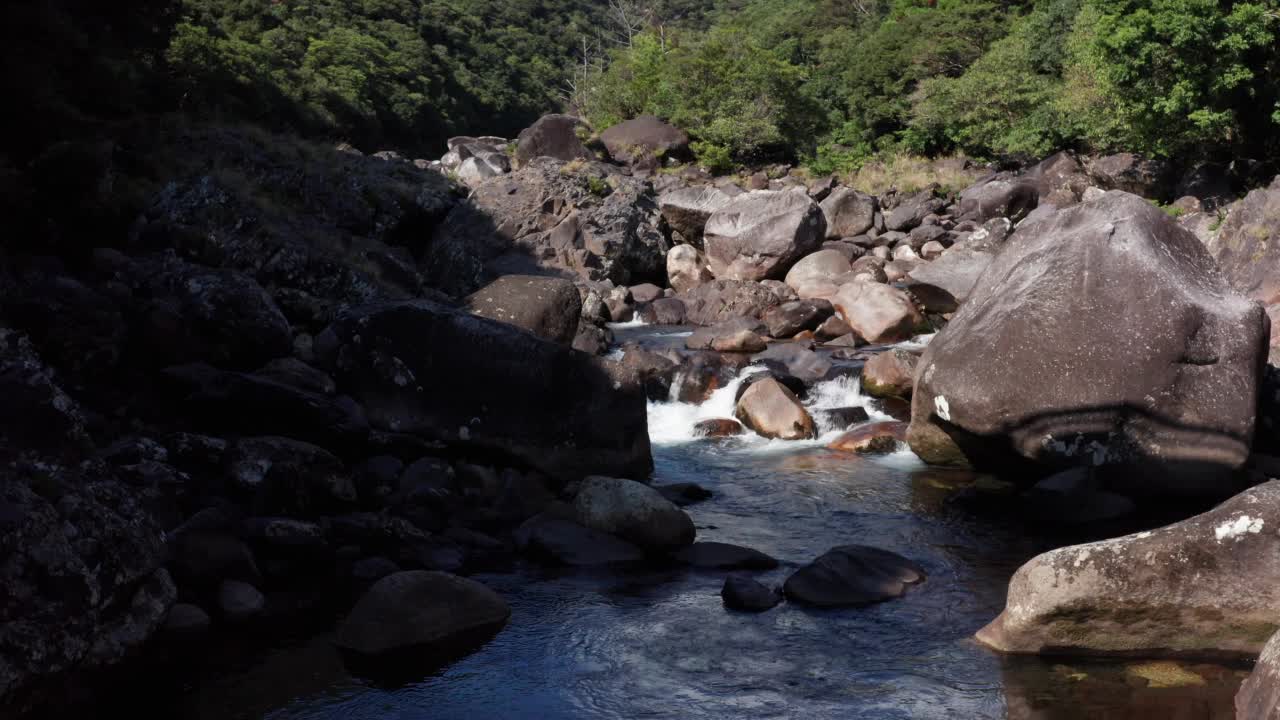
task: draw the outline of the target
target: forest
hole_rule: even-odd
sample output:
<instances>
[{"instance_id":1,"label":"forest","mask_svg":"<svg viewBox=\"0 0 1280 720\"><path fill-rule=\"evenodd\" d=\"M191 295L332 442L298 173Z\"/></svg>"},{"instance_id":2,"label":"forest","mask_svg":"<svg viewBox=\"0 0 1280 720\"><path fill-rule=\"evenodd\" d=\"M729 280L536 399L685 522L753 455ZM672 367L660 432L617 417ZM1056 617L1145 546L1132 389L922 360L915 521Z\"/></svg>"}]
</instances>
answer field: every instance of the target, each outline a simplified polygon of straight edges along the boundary
<instances>
[{"instance_id":1,"label":"forest","mask_svg":"<svg viewBox=\"0 0 1280 720\"><path fill-rule=\"evenodd\" d=\"M1273 152L1280 113L1280 4L1275 0L729 0L546 0L155 0L112 7L72 0L49 3L21 0L4 11L9 92L32 98L41 128L18 128L37 134L90 118L158 110L255 124L308 137L347 141L366 150L440 151L447 136L461 134L513 135L544 113L564 108L588 118L598 130L638 114L655 114L689 131L700 163L716 170L781 159L804 163L817 172L851 171L878 153L963 154L986 159L1030 159L1059 149L1136 151L1156 156L1265 156ZM73 92L81 86L100 90L90 99Z\"/></svg>"}]
</instances>

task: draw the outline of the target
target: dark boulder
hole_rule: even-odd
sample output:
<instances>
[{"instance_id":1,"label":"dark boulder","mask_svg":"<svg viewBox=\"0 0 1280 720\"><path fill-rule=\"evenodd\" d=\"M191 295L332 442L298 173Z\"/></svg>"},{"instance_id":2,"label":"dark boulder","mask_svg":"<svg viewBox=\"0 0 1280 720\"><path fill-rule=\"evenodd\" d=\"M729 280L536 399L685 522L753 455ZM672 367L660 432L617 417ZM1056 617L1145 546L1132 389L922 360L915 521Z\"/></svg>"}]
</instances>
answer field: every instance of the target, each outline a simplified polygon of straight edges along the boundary
<instances>
[{"instance_id":1,"label":"dark boulder","mask_svg":"<svg viewBox=\"0 0 1280 720\"><path fill-rule=\"evenodd\" d=\"M782 339L790 338L805 330L814 330L824 321L834 314L834 309L830 303L824 300L797 300L772 308L764 314L762 319L766 326L771 337Z\"/></svg>"},{"instance_id":2,"label":"dark boulder","mask_svg":"<svg viewBox=\"0 0 1280 720\"><path fill-rule=\"evenodd\" d=\"M490 589L475 581L439 572L412 571L396 573L382 578L368 590L338 629L334 642L339 647L362 655L373 656L415 648L428 649L462 635L501 628L510 616L510 608L504 600Z\"/></svg>"},{"instance_id":3,"label":"dark boulder","mask_svg":"<svg viewBox=\"0 0 1280 720\"><path fill-rule=\"evenodd\" d=\"M584 527L617 536L646 549L663 550L679 548L692 543L696 533L693 523L689 516L651 487L632 480L603 477L590 477L583 481L574 500L575 519Z\"/></svg>"},{"instance_id":4,"label":"dark boulder","mask_svg":"<svg viewBox=\"0 0 1280 720\"><path fill-rule=\"evenodd\" d=\"M694 435L698 437L717 438L730 437L743 434L745 430L738 421L731 419L722 419L714 418L698 422L693 429Z\"/></svg>"},{"instance_id":5,"label":"dark boulder","mask_svg":"<svg viewBox=\"0 0 1280 720\"><path fill-rule=\"evenodd\" d=\"M766 570L775 569L779 564L775 558L754 549L719 542L699 542L682 549L674 555L675 559L684 564L699 568L718 569Z\"/></svg>"},{"instance_id":6,"label":"dark boulder","mask_svg":"<svg viewBox=\"0 0 1280 720\"><path fill-rule=\"evenodd\" d=\"M721 594L724 605L730 609L751 612L761 612L769 610L782 602L783 596L781 589L767 587L750 576L742 574L732 574L726 578Z\"/></svg>"},{"instance_id":7,"label":"dark boulder","mask_svg":"<svg viewBox=\"0 0 1280 720\"><path fill-rule=\"evenodd\" d=\"M589 133L589 129L579 118L560 114L551 114L539 118L534 124L520 132L516 142L514 160L517 168L523 168L536 159L544 157L562 161L592 158L591 154L580 136Z\"/></svg>"},{"instance_id":8,"label":"dark boulder","mask_svg":"<svg viewBox=\"0 0 1280 720\"><path fill-rule=\"evenodd\" d=\"M744 317L759 319L766 311L782 302L772 290L757 282L721 279L703 284L679 296L686 308L686 319L690 324L704 326L715 325L735 318Z\"/></svg>"},{"instance_id":9,"label":"dark boulder","mask_svg":"<svg viewBox=\"0 0 1280 720\"><path fill-rule=\"evenodd\" d=\"M842 607L867 605L899 597L905 593L910 585L922 582L925 578L924 570L908 559L886 550L860 545L848 545L834 548L794 573L784 583L784 592L789 600L805 604L823 607Z\"/></svg>"},{"instance_id":10,"label":"dark boulder","mask_svg":"<svg viewBox=\"0 0 1280 720\"><path fill-rule=\"evenodd\" d=\"M571 344L577 334L582 307L580 295L572 282L560 278L517 275L507 275L499 278L467 298L465 307L475 314L515 326L548 340L564 344Z\"/></svg>"},{"instance_id":11,"label":"dark boulder","mask_svg":"<svg viewBox=\"0 0 1280 720\"><path fill-rule=\"evenodd\" d=\"M959 210L961 217L982 223L994 218L1007 218L1016 223L1028 215L1039 204L1039 192L1033 183L994 179L980 183L961 192Z\"/></svg>"},{"instance_id":12,"label":"dark boulder","mask_svg":"<svg viewBox=\"0 0 1280 720\"><path fill-rule=\"evenodd\" d=\"M697 503L708 499L714 496L712 492L695 483L676 483L652 487L673 503L681 507Z\"/></svg>"},{"instance_id":13,"label":"dark boulder","mask_svg":"<svg viewBox=\"0 0 1280 720\"><path fill-rule=\"evenodd\" d=\"M820 206L826 221L826 238L837 239L862 235L873 227L875 214L880 209L876 198L848 188L841 187L835 189L822 201Z\"/></svg>"},{"instance_id":14,"label":"dark boulder","mask_svg":"<svg viewBox=\"0 0 1280 720\"><path fill-rule=\"evenodd\" d=\"M576 566L592 566L634 563L644 559L644 552L637 546L610 534L584 527L574 522L547 513L528 519L516 530L515 537L516 543L521 551L537 559L561 565Z\"/></svg>"},{"instance_id":15,"label":"dark boulder","mask_svg":"<svg viewBox=\"0 0 1280 720\"><path fill-rule=\"evenodd\" d=\"M1167 200L1171 185L1170 166L1163 161L1145 158L1131 153L1120 153L1094 159L1089 166L1089 173L1098 185L1105 190L1118 190L1152 199Z\"/></svg>"},{"instance_id":16,"label":"dark boulder","mask_svg":"<svg viewBox=\"0 0 1280 720\"><path fill-rule=\"evenodd\" d=\"M1248 457L1269 323L1260 306L1231 291L1202 244L1152 204L1128 193L1109 192L1100 199L1065 209L1031 224L1024 223L981 278L968 301L927 347L917 369L910 441L913 450L928 462L942 464L1006 464L1019 457L1053 465L1100 464L1122 466L1129 491L1162 494L1226 494L1236 489L1227 479Z\"/></svg>"},{"instance_id":17,"label":"dark boulder","mask_svg":"<svg viewBox=\"0 0 1280 720\"><path fill-rule=\"evenodd\" d=\"M600 138L613 160L627 164L634 164L680 157L687 153L690 139L686 133L652 115L643 115L610 127L600 134Z\"/></svg>"},{"instance_id":18,"label":"dark boulder","mask_svg":"<svg viewBox=\"0 0 1280 720\"><path fill-rule=\"evenodd\" d=\"M354 484L339 459L320 447L288 438L268 437L241 438L232 446L228 459L230 488L234 496L241 498L255 515L282 515L298 517L311 517L343 511L353 505L357 499Z\"/></svg>"},{"instance_id":19,"label":"dark boulder","mask_svg":"<svg viewBox=\"0 0 1280 720\"><path fill-rule=\"evenodd\" d=\"M919 265L910 271L905 282L906 288L930 313L954 313L967 299L983 273L994 257L994 253L958 247L950 250L934 261Z\"/></svg>"},{"instance_id":20,"label":"dark boulder","mask_svg":"<svg viewBox=\"0 0 1280 720\"><path fill-rule=\"evenodd\" d=\"M645 400L638 388L617 387L602 361L490 320L462 313L426 300L349 308L317 341L317 353L333 368L335 377L364 405L371 425L383 430L414 434L449 445L505 455L556 477L581 477L598 471L644 478L651 469Z\"/></svg>"}]
</instances>

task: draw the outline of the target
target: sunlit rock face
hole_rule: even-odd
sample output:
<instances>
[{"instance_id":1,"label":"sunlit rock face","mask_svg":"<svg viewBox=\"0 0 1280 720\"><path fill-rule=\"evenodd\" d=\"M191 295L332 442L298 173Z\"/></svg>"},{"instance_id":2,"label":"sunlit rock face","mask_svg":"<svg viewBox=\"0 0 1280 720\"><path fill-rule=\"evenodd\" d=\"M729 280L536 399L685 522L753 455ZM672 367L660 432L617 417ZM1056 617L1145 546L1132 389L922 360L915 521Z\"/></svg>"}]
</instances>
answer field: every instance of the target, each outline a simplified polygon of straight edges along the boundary
<instances>
[{"instance_id":1,"label":"sunlit rock face","mask_svg":"<svg viewBox=\"0 0 1280 720\"><path fill-rule=\"evenodd\" d=\"M1259 379L1270 327L1262 307L1231 290L1202 244L1149 202L1122 192L1108 192L1100 198L1023 224L982 276L952 322L934 339L918 364L910 443L917 454L931 463L1007 467L1010 461L1028 460L1050 465L1114 465L1122 468L1116 488L1128 492L1160 494L1226 494L1235 489L1224 479L1247 458L1253 433Z\"/></svg>"}]
</instances>

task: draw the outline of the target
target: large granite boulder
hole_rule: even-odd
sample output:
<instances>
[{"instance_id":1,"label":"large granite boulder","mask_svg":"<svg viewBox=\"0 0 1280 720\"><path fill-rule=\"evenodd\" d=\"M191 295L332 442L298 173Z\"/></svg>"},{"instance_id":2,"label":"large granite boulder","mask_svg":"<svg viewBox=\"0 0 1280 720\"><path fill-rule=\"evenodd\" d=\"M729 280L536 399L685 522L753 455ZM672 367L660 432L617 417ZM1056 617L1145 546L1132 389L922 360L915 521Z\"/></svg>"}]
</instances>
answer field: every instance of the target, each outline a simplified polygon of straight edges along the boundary
<instances>
[{"instance_id":1,"label":"large granite boulder","mask_svg":"<svg viewBox=\"0 0 1280 720\"><path fill-rule=\"evenodd\" d=\"M715 212L706 223L704 243L711 271L717 278L756 281L767 279L781 279L797 260L820 247L825 235L825 220L821 210L804 191L794 189L782 191L756 191L739 196Z\"/></svg>"},{"instance_id":2,"label":"large granite boulder","mask_svg":"<svg viewBox=\"0 0 1280 720\"><path fill-rule=\"evenodd\" d=\"M826 238L837 239L862 235L873 227L875 216L879 209L879 204L875 197L858 192L849 188L839 187L834 190L822 201L820 206L826 221Z\"/></svg>"},{"instance_id":3,"label":"large granite boulder","mask_svg":"<svg viewBox=\"0 0 1280 720\"><path fill-rule=\"evenodd\" d=\"M787 273L785 281L802 298L825 296L833 294L838 279L851 271L851 262L848 255L836 249L823 249L803 257Z\"/></svg>"},{"instance_id":4,"label":"large granite boulder","mask_svg":"<svg viewBox=\"0 0 1280 720\"><path fill-rule=\"evenodd\" d=\"M701 246L705 227L712 214L731 202L734 196L725 190L714 186L707 185L678 188L660 195L658 201L661 212L671 229L680 235L685 242Z\"/></svg>"},{"instance_id":5,"label":"large granite boulder","mask_svg":"<svg viewBox=\"0 0 1280 720\"><path fill-rule=\"evenodd\" d=\"M928 462L941 464L1004 465L1018 457L1052 465L1116 465L1125 469L1117 478L1127 492L1220 494L1231 490L1223 478L1248 457L1269 325L1261 307L1230 290L1203 245L1157 208L1134 195L1113 191L1094 201L1075 206L1022 226L988 268L952 322L932 340L917 368L910 440L913 450Z\"/></svg>"},{"instance_id":6,"label":"large granite boulder","mask_svg":"<svg viewBox=\"0 0 1280 720\"><path fill-rule=\"evenodd\" d=\"M420 260L425 278L434 287L455 296L469 294L504 274L553 275L589 282L606 281L628 286L648 281L663 282L669 244L659 227L661 218L653 191L645 181L619 174L615 167L583 162L569 164L548 158L533 159L515 172L491 179L477 187L466 202L456 205L421 250Z\"/></svg>"},{"instance_id":7,"label":"large granite boulder","mask_svg":"<svg viewBox=\"0 0 1280 720\"><path fill-rule=\"evenodd\" d=\"M600 138L614 161L629 164L684 155L688 152L689 138L685 132L651 115L643 115L610 127L600 134Z\"/></svg>"},{"instance_id":8,"label":"large granite boulder","mask_svg":"<svg viewBox=\"0 0 1280 720\"><path fill-rule=\"evenodd\" d=\"M810 439L817 436L816 424L793 392L776 379L769 377L752 383L737 401L735 415L743 424L763 437L790 440Z\"/></svg>"},{"instance_id":9,"label":"large granite boulder","mask_svg":"<svg viewBox=\"0 0 1280 720\"><path fill-rule=\"evenodd\" d=\"M1039 200L1039 192L1032 183L997 179L993 179L968 188L960 193L960 216L982 224L992 218L1005 217L1016 223L1037 207Z\"/></svg>"},{"instance_id":10,"label":"large granite boulder","mask_svg":"<svg viewBox=\"0 0 1280 720\"><path fill-rule=\"evenodd\" d=\"M584 527L617 536L648 550L669 550L693 544L696 532L690 517L652 487L632 480L604 477L588 477L582 484L574 500L575 519Z\"/></svg>"},{"instance_id":11,"label":"large granite boulder","mask_svg":"<svg viewBox=\"0 0 1280 720\"><path fill-rule=\"evenodd\" d=\"M644 478L652 470L644 395L640 388L614 382L605 362L503 324L422 300L348 308L316 341L317 355L333 369L334 378L365 406L371 426L387 431L414 434L472 451L499 453L558 477L579 477L597 473Z\"/></svg>"},{"instance_id":12,"label":"large granite boulder","mask_svg":"<svg viewBox=\"0 0 1280 720\"><path fill-rule=\"evenodd\" d=\"M560 278L516 275L507 275L496 280L467 298L466 308L478 315L519 327L545 339L564 344L571 344L578 331L582 308L582 302L579 292L572 282Z\"/></svg>"},{"instance_id":13,"label":"large granite boulder","mask_svg":"<svg viewBox=\"0 0 1280 720\"><path fill-rule=\"evenodd\" d=\"M1280 632L1276 632L1263 648L1250 675L1241 686L1235 699L1236 720L1280 720Z\"/></svg>"},{"instance_id":14,"label":"large granite boulder","mask_svg":"<svg viewBox=\"0 0 1280 720\"><path fill-rule=\"evenodd\" d=\"M733 319L743 317L759 319L771 308L783 302L773 290L757 282L730 280L715 280L697 286L679 296L686 308L686 321L692 325L706 326L715 325Z\"/></svg>"},{"instance_id":15,"label":"large granite boulder","mask_svg":"<svg viewBox=\"0 0 1280 720\"><path fill-rule=\"evenodd\" d=\"M387 575L373 585L361 598L337 631L334 642L337 646L360 655L373 657L410 649L435 650L440 644L474 633L491 631L503 627L510 615L510 608L500 596L476 581L444 573L427 571L408 571Z\"/></svg>"},{"instance_id":16,"label":"large granite boulder","mask_svg":"<svg viewBox=\"0 0 1280 720\"><path fill-rule=\"evenodd\" d=\"M892 343L906 340L928 328L927 322L916 307L910 296L899 289L875 282L855 281L841 286L831 301L840 315L859 336L871 343Z\"/></svg>"},{"instance_id":17,"label":"large granite boulder","mask_svg":"<svg viewBox=\"0 0 1280 720\"><path fill-rule=\"evenodd\" d=\"M1021 567L1010 581L1007 606L998 618L976 634L981 642L998 650L1015 653L1153 656L1180 655L1256 657L1280 624L1280 499L1280 482L1272 481L1242 493L1207 513L1152 531L1054 550L1036 557Z\"/></svg>"},{"instance_id":18,"label":"large granite boulder","mask_svg":"<svg viewBox=\"0 0 1280 720\"><path fill-rule=\"evenodd\" d=\"M994 253L966 248L953 248L934 261L918 265L910 271L904 284L910 292L929 312L944 313L955 312L967 299L983 273L994 257Z\"/></svg>"},{"instance_id":19,"label":"large granite boulder","mask_svg":"<svg viewBox=\"0 0 1280 720\"><path fill-rule=\"evenodd\" d=\"M1280 176L1268 187L1252 191L1241 201L1233 205L1216 235L1212 235L1208 247L1228 280L1235 289L1264 304L1272 321L1280 320L1280 273L1276 272L1280 258ZM1273 343L1280 342L1279 337Z\"/></svg>"},{"instance_id":20,"label":"large granite boulder","mask_svg":"<svg viewBox=\"0 0 1280 720\"><path fill-rule=\"evenodd\" d=\"M551 114L542 117L519 134L514 158L517 168L523 168L537 158L544 157L562 161L591 158L592 155L579 136L590 131L582 120L576 117L560 114Z\"/></svg>"}]
</instances>

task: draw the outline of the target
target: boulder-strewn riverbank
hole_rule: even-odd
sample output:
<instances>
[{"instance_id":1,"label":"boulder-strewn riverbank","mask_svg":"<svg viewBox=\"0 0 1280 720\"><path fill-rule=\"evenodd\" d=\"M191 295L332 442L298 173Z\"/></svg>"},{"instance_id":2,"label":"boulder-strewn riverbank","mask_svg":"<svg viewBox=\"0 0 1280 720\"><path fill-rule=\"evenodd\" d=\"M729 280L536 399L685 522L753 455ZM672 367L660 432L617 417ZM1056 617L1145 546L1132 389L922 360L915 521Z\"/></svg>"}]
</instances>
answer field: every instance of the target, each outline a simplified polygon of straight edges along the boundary
<instances>
[{"instance_id":1,"label":"boulder-strewn riverbank","mask_svg":"<svg viewBox=\"0 0 1280 720\"><path fill-rule=\"evenodd\" d=\"M772 568L766 555L740 547L700 542L686 506L698 488L653 488L647 401L725 402L723 416L701 418L696 433L710 439L750 433L779 442L823 442L846 458L911 450L926 462L1005 475L1025 508L1065 508L1058 521L1096 526L1169 501L1227 504L1164 529L1036 557L1014 577L1007 610L979 638L1010 652L1256 655L1280 622L1265 589L1280 571L1266 557L1273 467L1275 384L1267 363L1275 298L1266 268L1276 184L1227 207L1219 228L1201 210L1173 217L1139 195L1167 199L1166 172L1133 155L1083 159L1063 153L1017 172L972 167L973 186L866 195L836 182L775 171L734 180L675 165L688 138L653 118L594 140L576 118L549 115L517 138L455 138L439 162L281 143L263 134L185 125L162 128L156 143L188 152L181 173L144 182L107 146L75 201L82 215L47 218L60 241L38 247L16 243L0 252L0 383L5 389L0 581L11 590L0 604L0 694L18 708L44 708L60 687L178 637L242 632L309 609L330 620L347 614L339 645L373 656L500 629L510 612L500 596L460 576L509 566L515 557L554 566L690 566L742 571ZM784 585L788 602L859 607L930 589L914 559L852 539L797 571ZM117 175L144 194L137 216L87 235L84 214L119 201ZM615 344L618 323L687 326L678 345ZM737 575L723 590L729 605L767 611L784 595ZM867 406L834 406L820 393L832 382L866 392ZM1220 588L1243 577L1258 589L1223 598ZM414 631L392 632L370 616L395 619ZM1179 206L1202 209L1211 198L1185 197Z\"/></svg>"}]
</instances>

